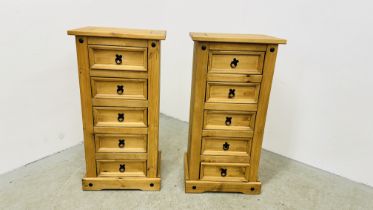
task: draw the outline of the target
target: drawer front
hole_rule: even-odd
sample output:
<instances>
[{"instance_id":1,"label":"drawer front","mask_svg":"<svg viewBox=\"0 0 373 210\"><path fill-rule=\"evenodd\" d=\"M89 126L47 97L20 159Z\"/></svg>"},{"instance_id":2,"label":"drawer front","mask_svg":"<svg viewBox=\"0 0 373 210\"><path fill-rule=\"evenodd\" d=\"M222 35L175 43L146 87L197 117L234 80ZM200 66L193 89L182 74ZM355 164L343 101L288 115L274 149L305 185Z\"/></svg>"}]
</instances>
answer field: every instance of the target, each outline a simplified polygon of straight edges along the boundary
<instances>
[{"instance_id":1,"label":"drawer front","mask_svg":"<svg viewBox=\"0 0 373 210\"><path fill-rule=\"evenodd\" d=\"M204 129L219 130L243 130L252 131L254 128L255 121L255 117L256 113L254 112L229 111L223 111L205 110L204 113Z\"/></svg>"},{"instance_id":2,"label":"drawer front","mask_svg":"<svg viewBox=\"0 0 373 210\"><path fill-rule=\"evenodd\" d=\"M220 155L241 156L250 156L251 144L252 139L250 138L244 138L224 137L203 137L202 140L202 155Z\"/></svg>"},{"instance_id":3,"label":"drawer front","mask_svg":"<svg viewBox=\"0 0 373 210\"><path fill-rule=\"evenodd\" d=\"M94 107L94 125L96 126L129 127L147 127L147 108L126 108L104 107Z\"/></svg>"},{"instance_id":4,"label":"drawer front","mask_svg":"<svg viewBox=\"0 0 373 210\"><path fill-rule=\"evenodd\" d=\"M201 165L200 179L202 180L217 181L247 181L247 173L249 173L249 164L235 163L212 163L202 162Z\"/></svg>"},{"instance_id":5,"label":"drawer front","mask_svg":"<svg viewBox=\"0 0 373 210\"><path fill-rule=\"evenodd\" d=\"M226 83L212 82L208 82L207 85L206 102L210 102L233 103L258 103L258 98L260 87L260 83Z\"/></svg>"},{"instance_id":6,"label":"drawer front","mask_svg":"<svg viewBox=\"0 0 373 210\"><path fill-rule=\"evenodd\" d=\"M111 176L120 177L124 176L129 177L145 177L146 175L146 160L97 160L97 175L102 177L103 176Z\"/></svg>"},{"instance_id":7,"label":"drawer front","mask_svg":"<svg viewBox=\"0 0 373 210\"><path fill-rule=\"evenodd\" d=\"M116 134L96 134L95 136L95 140L96 152L103 153L115 153L119 152L130 153L145 153L147 150L147 136L145 135L138 135Z\"/></svg>"},{"instance_id":8,"label":"drawer front","mask_svg":"<svg viewBox=\"0 0 373 210\"><path fill-rule=\"evenodd\" d=\"M210 51L209 56L209 73L218 73L241 74L262 74L262 73L265 52L245 51Z\"/></svg>"},{"instance_id":9,"label":"drawer front","mask_svg":"<svg viewBox=\"0 0 373 210\"><path fill-rule=\"evenodd\" d=\"M131 47L119 47L109 46L93 45L89 45L89 57L91 69L116 70L122 70L143 71L147 71L147 48Z\"/></svg>"},{"instance_id":10,"label":"drawer front","mask_svg":"<svg viewBox=\"0 0 373 210\"><path fill-rule=\"evenodd\" d=\"M107 98L124 99L128 99L147 100L147 80L143 79L125 79L109 78L91 77L92 93L93 98Z\"/></svg>"}]
</instances>

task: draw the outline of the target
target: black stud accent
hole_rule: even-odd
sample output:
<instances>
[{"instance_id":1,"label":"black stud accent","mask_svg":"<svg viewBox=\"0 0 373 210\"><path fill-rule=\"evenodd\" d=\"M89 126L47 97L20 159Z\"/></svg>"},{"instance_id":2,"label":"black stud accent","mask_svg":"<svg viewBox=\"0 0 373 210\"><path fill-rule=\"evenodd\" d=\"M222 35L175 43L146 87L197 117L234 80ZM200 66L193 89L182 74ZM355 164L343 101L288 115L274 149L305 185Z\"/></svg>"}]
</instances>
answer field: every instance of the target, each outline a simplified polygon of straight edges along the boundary
<instances>
[{"instance_id":1,"label":"black stud accent","mask_svg":"<svg viewBox=\"0 0 373 210\"><path fill-rule=\"evenodd\" d=\"M275 48L270 48L270 52L275 52Z\"/></svg>"},{"instance_id":2,"label":"black stud accent","mask_svg":"<svg viewBox=\"0 0 373 210\"><path fill-rule=\"evenodd\" d=\"M250 188L251 191L255 191L255 188L253 187Z\"/></svg>"},{"instance_id":3,"label":"black stud accent","mask_svg":"<svg viewBox=\"0 0 373 210\"><path fill-rule=\"evenodd\" d=\"M79 43L84 43L84 39L83 38L79 38Z\"/></svg>"},{"instance_id":4,"label":"black stud accent","mask_svg":"<svg viewBox=\"0 0 373 210\"><path fill-rule=\"evenodd\" d=\"M91 183L89 183L89 187L92 187L94 185Z\"/></svg>"},{"instance_id":5,"label":"black stud accent","mask_svg":"<svg viewBox=\"0 0 373 210\"><path fill-rule=\"evenodd\" d=\"M152 42L151 45L153 48L156 47L156 43L154 42Z\"/></svg>"},{"instance_id":6,"label":"black stud accent","mask_svg":"<svg viewBox=\"0 0 373 210\"><path fill-rule=\"evenodd\" d=\"M154 187L154 183L150 183L150 187Z\"/></svg>"},{"instance_id":7,"label":"black stud accent","mask_svg":"<svg viewBox=\"0 0 373 210\"><path fill-rule=\"evenodd\" d=\"M192 189L195 190L196 188L196 186L192 186Z\"/></svg>"},{"instance_id":8,"label":"black stud accent","mask_svg":"<svg viewBox=\"0 0 373 210\"><path fill-rule=\"evenodd\" d=\"M201 49L204 50L206 50L206 46L204 45L202 45Z\"/></svg>"}]
</instances>

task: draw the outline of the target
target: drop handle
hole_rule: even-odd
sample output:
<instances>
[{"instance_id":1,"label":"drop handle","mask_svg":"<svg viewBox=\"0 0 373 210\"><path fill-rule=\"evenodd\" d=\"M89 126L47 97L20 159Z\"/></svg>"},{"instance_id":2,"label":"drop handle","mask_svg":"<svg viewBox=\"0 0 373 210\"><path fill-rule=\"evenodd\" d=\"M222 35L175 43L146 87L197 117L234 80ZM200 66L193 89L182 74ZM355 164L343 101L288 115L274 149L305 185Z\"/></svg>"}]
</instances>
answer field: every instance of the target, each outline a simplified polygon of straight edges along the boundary
<instances>
[{"instance_id":1,"label":"drop handle","mask_svg":"<svg viewBox=\"0 0 373 210\"><path fill-rule=\"evenodd\" d=\"M115 62L118 66L119 65L122 63L122 55L118 54L116 54Z\"/></svg>"},{"instance_id":2,"label":"drop handle","mask_svg":"<svg viewBox=\"0 0 373 210\"><path fill-rule=\"evenodd\" d=\"M124 120L124 113L118 113L118 115L117 119L119 122L123 122Z\"/></svg>"},{"instance_id":3,"label":"drop handle","mask_svg":"<svg viewBox=\"0 0 373 210\"><path fill-rule=\"evenodd\" d=\"M235 89L229 89L228 98L234 98L235 96Z\"/></svg>"},{"instance_id":4,"label":"drop handle","mask_svg":"<svg viewBox=\"0 0 373 210\"><path fill-rule=\"evenodd\" d=\"M119 170L121 173L125 172L125 164L120 164Z\"/></svg>"},{"instance_id":5,"label":"drop handle","mask_svg":"<svg viewBox=\"0 0 373 210\"><path fill-rule=\"evenodd\" d=\"M122 95L124 92L124 86L122 85L117 85L117 93L118 95Z\"/></svg>"},{"instance_id":6,"label":"drop handle","mask_svg":"<svg viewBox=\"0 0 373 210\"><path fill-rule=\"evenodd\" d=\"M221 175L222 177L226 177L227 175L227 169L226 168L222 168L220 169Z\"/></svg>"},{"instance_id":7,"label":"drop handle","mask_svg":"<svg viewBox=\"0 0 373 210\"><path fill-rule=\"evenodd\" d=\"M225 124L226 126L230 126L232 123L232 117L226 117Z\"/></svg>"},{"instance_id":8,"label":"drop handle","mask_svg":"<svg viewBox=\"0 0 373 210\"><path fill-rule=\"evenodd\" d=\"M231 68L236 68L239 62L239 60L235 58L234 57L230 64Z\"/></svg>"},{"instance_id":9,"label":"drop handle","mask_svg":"<svg viewBox=\"0 0 373 210\"><path fill-rule=\"evenodd\" d=\"M225 151L229 150L230 144L229 145L226 141L223 145L223 150Z\"/></svg>"},{"instance_id":10,"label":"drop handle","mask_svg":"<svg viewBox=\"0 0 373 210\"><path fill-rule=\"evenodd\" d=\"M120 148L124 148L125 146L125 140L123 139L119 139L118 142L118 147Z\"/></svg>"}]
</instances>

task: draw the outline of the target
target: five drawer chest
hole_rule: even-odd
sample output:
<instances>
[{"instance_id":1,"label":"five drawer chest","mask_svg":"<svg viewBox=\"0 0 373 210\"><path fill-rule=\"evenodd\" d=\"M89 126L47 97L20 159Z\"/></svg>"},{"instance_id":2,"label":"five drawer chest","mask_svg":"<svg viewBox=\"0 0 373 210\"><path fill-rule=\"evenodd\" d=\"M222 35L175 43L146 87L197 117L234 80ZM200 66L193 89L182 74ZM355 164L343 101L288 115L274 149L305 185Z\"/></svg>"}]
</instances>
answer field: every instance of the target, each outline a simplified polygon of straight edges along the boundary
<instances>
[{"instance_id":1,"label":"five drawer chest","mask_svg":"<svg viewBox=\"0 0 373 210\"><path fill-rule=\"evenodd\" d=\"M195 193L209 191L232 192L241 192L247 194L258 194L261 190L261 183L258 177L258 171L263 135L268 104L278 45L285 44L286 40L264 35L224 34L202 33L190 33L194 43L193 71L190 110L189 133L188 151L185 155L184 160L185 191Z\"/></svg>"},{"instance_id":2,"label":"five drawer chest","mask_svg":"<svg viewBox=\"0 0 373 210\"><path fill-rule=\"evenodd\" d=\"M82 179L83 190L124 189L160 190L160 153L158 149L159 121L160 53L161 45L160 41L165 39L166 31L95 27L85 27L77 29L69 30L67 34L76 36L76 44L79 75L83 123L86 166L86 176Z\"/></svg>"}]
</instances>

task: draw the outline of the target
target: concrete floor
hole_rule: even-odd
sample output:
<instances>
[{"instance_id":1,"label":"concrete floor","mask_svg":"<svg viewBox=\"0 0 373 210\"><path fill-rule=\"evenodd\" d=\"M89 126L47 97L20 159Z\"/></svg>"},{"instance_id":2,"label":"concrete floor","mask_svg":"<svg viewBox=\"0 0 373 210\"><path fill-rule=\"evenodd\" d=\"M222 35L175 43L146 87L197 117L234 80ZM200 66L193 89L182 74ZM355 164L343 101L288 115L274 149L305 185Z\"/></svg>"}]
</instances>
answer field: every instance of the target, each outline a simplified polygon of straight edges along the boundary
<instances>
[{"instance_id":1,"label":"concrete floor","mask_svg":"<svg viewBox=\"0 0 373 210\"><path fill-rule=\"evenodd\" d=\"M373 188L369 187L283 157L267 151L263 151L260 174L263 185L262 194L253 196L236 193L219 193L185 194L183 180L183 155L186 150L188 128L188 124L165 116L161 116L160 141L160 147L162 151L162 188L160 192L134 191L81 191L81 179L84 175L84 168L83 145L78 145L46 158L0 176L0 209L134 209L207 209L211 210L226 209L236 210L241 209L351 209L373 209Z\"/></svg>"}]
</instances>

